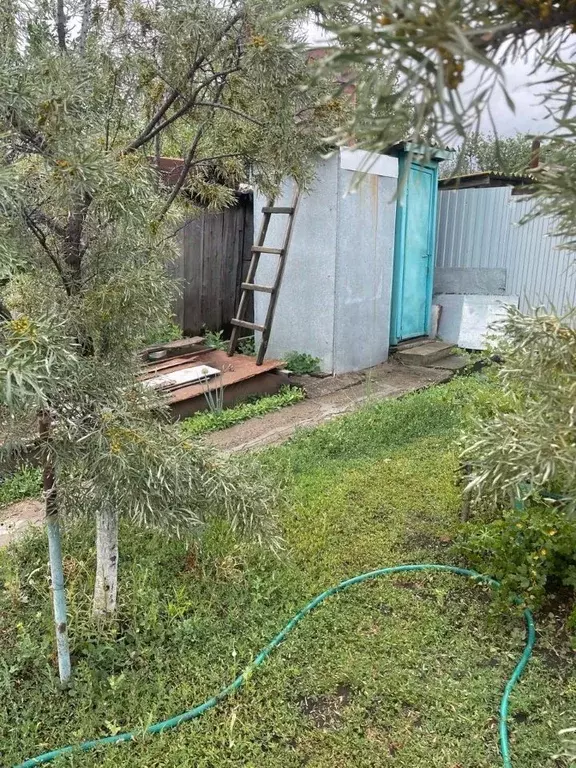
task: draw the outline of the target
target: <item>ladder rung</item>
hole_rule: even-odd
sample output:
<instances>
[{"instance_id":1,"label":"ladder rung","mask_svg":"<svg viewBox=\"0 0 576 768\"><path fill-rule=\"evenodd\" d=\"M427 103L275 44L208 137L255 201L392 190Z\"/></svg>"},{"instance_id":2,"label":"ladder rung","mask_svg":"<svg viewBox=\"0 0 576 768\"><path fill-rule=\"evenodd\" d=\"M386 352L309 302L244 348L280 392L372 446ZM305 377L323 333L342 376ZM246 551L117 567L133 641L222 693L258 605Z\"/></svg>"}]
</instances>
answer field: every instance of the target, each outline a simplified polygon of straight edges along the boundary
<instances>
[{"instance_id":1,"label":"ladder rung","mask_svg":"<svg viewBox=\"0 0 576 768\"><path fill-rule=\"evenodd\" d=\"M296 211L294 207L276 207L272 206L272 207L267 206L262 208L262 213L279 214L292 214Z\"/></svg>"},{"instance_id":2,"label":"ladder rung","mask_svg":"<svg viewBox=\"0 0 576 768\"><path fill-rule=\"evenodd\" d=\"M284 255L284 248L277 249L279 248L272 248L265 246L252 246L252 252L263 253L278 255Z\"/></svg>"},{"instance_id":3,"label":"ladder rung","mask_svg":"<svg viewBox=\"0 0 576 768\"><path fill-rule=\"evenodd\" d=\"M232 319L230 324L240 327L259 331L263 332L266 328L263 326L252 322L236 319Z\"/></svg>"},{"instance_id":4,"label":"ladder rung","mask_svg":"<svg viewBox=\"0 0 576 768\"><path fill-rule=\"evenodd\" d=\"M273 286L269 286L245 282L240 285L243 290L248 290L259 291L269 293L273 293L275 289Z\"/></svg>"}]
</instances>

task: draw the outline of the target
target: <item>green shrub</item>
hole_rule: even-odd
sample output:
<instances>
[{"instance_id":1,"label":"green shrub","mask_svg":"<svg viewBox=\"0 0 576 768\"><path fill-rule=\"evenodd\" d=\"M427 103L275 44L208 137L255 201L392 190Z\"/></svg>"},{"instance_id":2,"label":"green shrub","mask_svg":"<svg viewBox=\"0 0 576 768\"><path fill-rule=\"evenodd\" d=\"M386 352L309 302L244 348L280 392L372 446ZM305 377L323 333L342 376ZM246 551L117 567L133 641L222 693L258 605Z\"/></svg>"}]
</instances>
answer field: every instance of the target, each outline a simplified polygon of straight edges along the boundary
<instances>
[{"instance_id":1,"label":"green shrub","mask_svg":"<svg viewBox=\"0 0 576 768\"><path fill-rule=\"evenodd\" d=\"M212 331L205 328L203 333L204 337L204 340L207 347L214 349L225 350L228 346L228 341L223 338L223 331Z\"/></svg>"},{"instance_id":2,"label":"green shrub","mask_svg":"<svg viewBox=\"0 0 576 768\"><path fill-rule=\"evenodd\" d=\"M38 495L41 490L41 472L39 468L29 467L25 467L16 472L0 480L0 507L20 500Z\"/></svg>"},{"instance_id":3,"label":"green shrub","mask_svg":"<svg viewBox=\"0 0 576 768\"><path fill-rule=\"evenodd\" d=\"M300 353L295 351L291 351L285 357L285 367L293 373L299 375L312 375L320 373L320 359L306 353Z\"/></svg>"},{"instance_id":4,"label":"green shrub","mask_svg":"<svg viewBox=\"0 0 576 768\"><path fill-rule=\"evenodd\" d=\"M303 400L305 395L300 388L287 386L281 388L278 394L262 397L255 401L241 403L231 408L221 410L206 411L196 414L182 422L182 430L186 435L197 436L210 432L224 429L252 418L257 417Z\"/></svg>"},{"instance_id":5,"label":"green shrub","mask_svg":"<svg viewBox=\"0 0 576 768\"><path fill-rule=\"evenodd\" d=\"M547 591L561 584L568 587L576 588L576 522L561 509L541 504L528 506L522 511L515 510L504 513L502 517L487 523L474 522L467 524L456 547L479 571L487 573L502 582L504 589L501 594L508 598L514 595L522 596L528 605L535 606L541 604Z\"/></svg>"},{"instance_id":6,"label":"green shrub","mask_svg":"<svg viewBox=\"0 0 576 768\"><path fill-rule=\"evenodd\" d=\"M501 333L494 348L504 362L494 370L499 394L489 394L483 404L476 404L476 419L469 420L462 459L469 467L469 490L474 498L496 510L507 509L519 488L524 489L526 497L545 491L553 491L567 498L568 512L576 513L576 429L574 421L574 403L576 399L576 330L568 324L573 318L558 318L539 311L533 316L523 315L517 308L509 307L506 318L500 325Z\"/></svg>"},{"instance_id":7,"label":"green shrub","mask_svg":"<svg viewBox=\"0 0 576 768\"><path fill-rule=\"evenodd\" d=\"M249 356L256 356L256 346L254 336L249 336L251 337L246 337L240 340L238 344L238 349L241 354Z\"/></svg>"},{"instance_id":8,"label":"green shrub","mask_svg":"<svg viewBox=\"0 0 576 768\"><path fill-rule=\"evenodd\" d=\"M149 332L143 340L143 347L166 343L182 338L182 331L179 325L178 325L172 321L168 321L157 326L156 328Z\"/></svg>"}]
</instances>

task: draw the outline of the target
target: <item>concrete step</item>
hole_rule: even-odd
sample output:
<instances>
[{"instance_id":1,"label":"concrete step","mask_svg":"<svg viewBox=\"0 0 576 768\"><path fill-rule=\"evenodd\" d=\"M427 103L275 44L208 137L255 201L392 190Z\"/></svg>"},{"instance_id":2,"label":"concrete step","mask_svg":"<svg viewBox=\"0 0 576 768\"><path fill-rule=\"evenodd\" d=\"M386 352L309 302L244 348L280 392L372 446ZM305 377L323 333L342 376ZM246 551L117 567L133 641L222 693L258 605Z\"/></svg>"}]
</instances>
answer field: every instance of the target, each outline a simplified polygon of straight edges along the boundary
<instances>
[{"instance_id":1,"label":"concrete step","mask_svg":"<svg viewBox=\"0 0 576 768\"><path fill-rule=\"evenodd\" d=\"M470 364L468 359L463 356L453 354L440 359L428 365L428 367L437 369L457 372L464 369Z\"/></svg>"},{"instance_id":2,"label":"concrete step","mask_svg":"<svg viewBox=\"0 0 576 768\"><path fill-rule=\"evenodd\" d=\"M403 341L399 342L397 346L392 349L396 352L405 351L417 347L425 343L431 342L435 340L428 336L421 336L413 339Z\"/></svg>"},{"instance_id":3,"label":"concrete step","mask_svg":"<svg viewBox=\"0 0 576 768\"><path fill-rule=\"evenodd\" d=\"M429 366L433 363L448 356L450 351L454 345L438 341L433 340L426 341L417 346L407 349L401 349L396 352L396 358L405 364L425 366Z\"/></svg>"}]
</instances>

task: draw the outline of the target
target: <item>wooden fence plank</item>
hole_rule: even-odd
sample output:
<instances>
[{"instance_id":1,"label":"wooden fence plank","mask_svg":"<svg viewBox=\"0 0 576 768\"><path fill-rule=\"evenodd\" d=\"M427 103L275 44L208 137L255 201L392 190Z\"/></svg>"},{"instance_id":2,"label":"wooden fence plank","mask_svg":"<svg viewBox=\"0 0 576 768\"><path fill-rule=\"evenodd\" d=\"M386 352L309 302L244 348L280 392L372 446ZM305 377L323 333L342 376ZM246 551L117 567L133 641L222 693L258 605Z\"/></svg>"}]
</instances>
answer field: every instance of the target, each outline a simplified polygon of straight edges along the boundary
<instances>
[{"instance_id":1,"label":"wooden fence plank","mask_svg":"<svg viewBox=\"0 0 576 768\"><path fill-rule=\"evenodd\" d=\"M211 330L229 330L231 320L234 316L240 293L240 286L246 275L253 238L252 195L241 195L236 206L217 213L202 212L199 217L187 222L180 232L180 255L170 267L170 273L180 281L180 295L174 304L174 314L177 322L186 334L197 334L205 327ZM253 319L253 310L251 306L245 319Z\"/></svg>"}]
</instances>

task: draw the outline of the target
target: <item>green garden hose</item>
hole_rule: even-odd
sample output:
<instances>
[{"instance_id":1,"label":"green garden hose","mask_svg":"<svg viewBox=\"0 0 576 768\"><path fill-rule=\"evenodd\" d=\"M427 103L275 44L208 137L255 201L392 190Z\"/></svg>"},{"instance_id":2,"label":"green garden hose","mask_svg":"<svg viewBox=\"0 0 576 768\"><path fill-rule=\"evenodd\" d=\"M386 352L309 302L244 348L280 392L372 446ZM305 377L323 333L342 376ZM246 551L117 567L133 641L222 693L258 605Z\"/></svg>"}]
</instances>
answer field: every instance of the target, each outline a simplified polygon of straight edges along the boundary
<instances>
[{"instance_id":1,"label":"green garden hose","mask_svg":"<svg viewBox=\"0 0 576 768\"><path fill-rule=\"evenodd\" d=\"M477 581L496 587L501 585L494 579L471 570L441 564L410 564L374 570L346 580L327 590L316 597L297 613L236 679L214 696L190 710L169 719L150 725L142 732L128 732L64 747L45 753L19 764L14 768L28 768L50 762L63 755L79 751L88 751L99 746L129 741L144 733L156 734L178 726L185 722L199 717L242 686L254 670L262 664L270 654L286 637L295 626L317 606L331 596L361 582L383 576L397 573L415 571L435 571L448 572L469 577ZM522 655L505 687L500 706L499 734L501 754L504 768L513 768L510 756L507 725L509 698L531 655L535 641L535 630L533 617L529 609L524 609L524 615L526 626L526 644Z\"/></svg>"}]
</instances>

